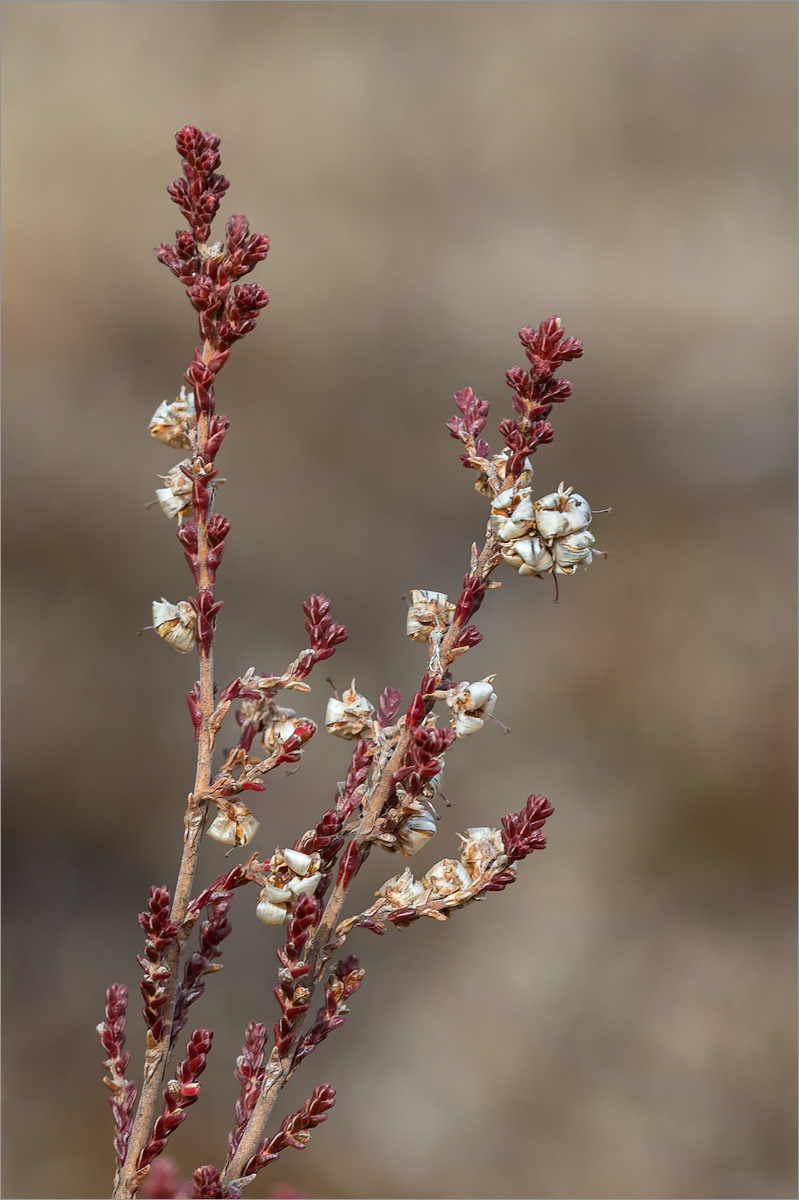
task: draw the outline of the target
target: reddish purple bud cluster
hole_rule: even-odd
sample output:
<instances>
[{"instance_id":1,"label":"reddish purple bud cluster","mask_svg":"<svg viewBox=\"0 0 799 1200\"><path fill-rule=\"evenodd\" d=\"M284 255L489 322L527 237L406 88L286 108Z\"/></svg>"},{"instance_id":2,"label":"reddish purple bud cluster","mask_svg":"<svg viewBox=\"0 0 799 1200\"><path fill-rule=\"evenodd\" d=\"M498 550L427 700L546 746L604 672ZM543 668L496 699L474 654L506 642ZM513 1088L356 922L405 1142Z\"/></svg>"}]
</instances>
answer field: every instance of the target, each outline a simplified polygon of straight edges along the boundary
<instances>
[{"instance_id":1,"label":"reddish purple bud cluster","mask_svg":"<svg viewBox=\"0 0 799 1200\"><path fill-rule=\"evenodd\" d=\"M396 689L390 687L386 687L381 694L378 703L378 712L377 717L379 725L384 728L392 724L398 712L402 697L402 693Z\"/></svg>"},{"instance_id":2,"label":"reddish purple bud cluster","mask_svg":"<svg viewBox=\"0 0 799 1200\"><path fill-rule=\"evenodd\" d=\"M314 928L318 923L321 912L321 906L315 897L301 895L295 904L287 928L287 937L285 945L277 951L278 959L285 970L280 972L280 982L274 990L283 1015L274 1028L274 1045L281 1057L286 1055L294 1037L294 1022L308 1010L310 993L298 983L309 971L309 965L302 960L302 952Z\"/></svg>"},{"instance_id":3,"label":"reddish purple bud cluster","mask_svg":"<svg viewBox=\"0 0 799 1200\"><path fill-rule=\"evenodd\" d=\"M189 223L197 241L204 242L208 236L211 224L217 213L221 199L229 187L229 182L223 175L215 173L221 162L219 152L220 138L210 133L203 133L195 127L185 126L175 133L176 148L183 162L184 179L176 180L167 190Z\"/></svg>"},{"instance_id":4,"label":"reddish purple bud cluster","mask_svg":"<svg viewBox=\"0 0 799 1200\"><path fill-rule=\"evenodd\" d=\"M360 869L368 854L368 847L359 847L354 839L349 842L340 859L337 880L337 887L347 888Z\"/></svg>"},{"instance_id":5,"label":"reddish purple bud cluster","mask_svg":"<svg viewBox=\"0 0 799 1200\"><path fill-rule=\"evenodd\" d=\"M195 635L198 647L201 655L209 655L213 641L213 622L216 615L223 606L223 602L214 600L213 593L208 589L203 589L194 597L189 597L189 601L196 614L196 622Z\"/></svg>"},{"instance_id":6,"label":"reddish purple bud cluster","mask_svg":"<svg viewBox=\"0 0 799 1200\"><path fill-rule=\"evenodd\" d=\"M293 1059L294 1068L323 1041L335 1029L344 1024L347 1000L360 988L364 973L356 956L350 956L337 963L325 986L325 1001L318 1011L314 1024L300 1042Z\"/></svg>"},{"instance_id":7,"label":"reddish purple bud cluster","mask_svg":"<svg viewBox=\"0 0 799 1200\"><path fill-rule=\"evenodd\" d=\"M221 943L232 931L232 926L227 916L232 897L232 891L216 891L208 904L208 918L201 926L199 936L199 949L193 952L185 964L183 982L177 990L171 1036L173 1045L187 1021L189 1008L202 994L205 987L204 976L220 969L213 961L221 955Z\"/></svg>"},{"instance_id":8,"label":"reddish purple bud cluster","mask_svg":"<svg viewBox=\"0 0 799 1200\"><path fill-rule=\"evenodd\" d=\"M348 634L345 627L332 621L330 615L330 601L323 595L311 595L302 605L306 617L305 628L309 636L311 655L307 669L303 663L303 674L307 675L314 664L331 657L334 653L337 646L347 640Z\"/></svg>"},{"instance_id":9,"label":"reddish purple bud cluster","mask_svg":"<svg viewBox=\"0 0 799 1200\"><path fill-rule=\"evenodd\" d=\"M144 954L136 957L144 972L140 987L145 1003L143 1014L147 1025L156 1041L163 1037L164 1023L161 1010L168 999L168 993L164 985L172 973L163 963L165 952L177 936L178 924L170 918L171 896L167 887L151 887L146 911L139 914L138 920L146 935Z\"/></svg>"},{"instance_id":10,"label":"reddish purple bud cluster","mask_svg":"<svg viewBox=\"0 0 799 1200\"><path fill-rule=\"evenodd\" d=\"M133 1121L133 1108L137 1093L136 1084L123 1078L131 1055L124 1049L126 1039L124 1034L128 992L124 985L113 984L107 989L106 998L105 1019L99 1028L101 1044L108 1057L105 1064L110 1075L104 1081L112 1094L109 1098L115 1129L114 1144L117 1166L124 1162Z\"/></svg>"},{"instance_id":11,"label":"reddish purple bud cluster","mask_svg":"<svg viewBox=\"0 0 799 1200\"><path fill-rule=\"evenodd\" d=\"M193 1174L193 1180L191 1194L192 1200L196 1198L204 1198L204 1200L218 1200L225 1196L238 1197L240 1192L229 1191L223 1192L221 1184L221 1179L219 1170L211 1165L207 1165L196 1169Z\"/></svg>"},{"instance_id":12,"label":"reddish purple bud cluster","mask_svg":"<svg viewBox=\"0 0 799 1200\"><path fill-rule=\"evenodd\" d=\"M446 425L453 437L462 442L470 438L475 440L475 450L478 455L485 456L490 450L488 443L478 437L485 425L490 406L488 402L475 396L471 387L467 387L455 394L454 398L463 415L462 417L454 416L447 420ZM461 455L465 459L469 455Z\"/></svg>"},{"instance_id":13,"label":"reddish purple bud cluster","mask_svg":"<svg viewBox=\"0 0 799 1200\"><path fill-rule=\"evenodd\" d=\"M241 1091L236 1103L236 1123L228 1138L229 1149L228 1162L232 1158L238 1147L245 1129L257 1102L264 1076L264 1049L266 1041L266 1025L252 1021L247 1026L242 1054L238 1060L234 1075L241 1086Z\"/></svg>"},{"instance_id":14,"label":"reddish purple bud cluster","mask_svg":"<svg viewBox=\"0 0 799 1200\"><path fill-rule=\"evenodd\" d=\"M502 838L506 854L511 862L519 861L538 849L543 849L546 845L546 837L540 830L554 810L551 801L543 795L531 795L528 799L525 808L518 813L508 814L502 818Z\"/></svg>"},{"instance_id":15,"label":"reddish purple bud cluster","mask_svg":"<svg viewBox=\"0 0 799 1200\"><path fill-rule=\"evenodd\" d=\"M207 905L212 902L216 895L222 895L232 889L243 885L249 882L248 876L241 865L236 865L229 871L221 875L193 899L189 903L187 910L187 919L192 918L202 910Z\"/></svg>"},{"instance_id":16,"label":"reddish purple bud cluster","mask_svg":"<svg viewBox=\"0 0 799 1200\"><path fill-rule=\"evenodd\" d=\"M422 728L413 728L408 751L410 763L396 771L392 777L392 784L401 783L410 797L418 797L426 783L441 771L443 765L440 756L455 740L455 732L452 728L434 729Z\"/></svg>"},{"instance_id":17,"label":"reddish purple bud cluster","mask_svg":"<svg viewBox=\"0 0 799 1200\"><path fill-rule=\"evenodd\" d=\"M223 1194L219 1170L211 1165L207 1165L196 1169L193 1174L192 1181L192 1189L190 1193L191 1198L207 1198L207 1200L219 1200L224 1196L237 1196L241 1193L227 1192Z\"/></svg>"},{"instance_id":18,"label":"reddish purple bud cluster","mask_svg":"<svg viewBox=\"0 0 799 1200\"><path fill-rule=\"evenodd\" d=\"M328 1112L335 1103L335 1089L328 1084L323 1084L316 1087L311 1096L298 1112L288 1115L284 1120L277 1134L261 1142L255 1154L248 1162L245 1168L246 1176L255 1173L276 1159L282 1150L287 1147L302 1149L307 1145L310 1136L308 1131L326 1119Z\"/></svg>"},{"instance_id":19,"label":"reddish purple bud cluster","mask_svg":"<svg viewBox=\"0 0 799 1200\"><path fill-rule=\"evenodd\" d=\"M487 581L479 575L468 574L464 576L461 593L457 602L455 611L453 615L453 624L458 625L465 624L480 608L487 589Z\"/></svg>"},{"instance_id":20,"label":"reddish purple bud cluster","mask_svg":"<svg viewBox=\"0 0 799 1200\"><path fill-rule=\"evenodd\" d=\"M369 774L374 743L369 739L360 739L355 746L343 791L337 798L335 807L325 812L313 831L304 835L296 841L293 848L307 854L319 853L323 870L330 870L345 840L341 833L342 827L362 799L359 789ZM320 895L326 889L321 888Z\"/></svg>"},{"instance_id":21,"label":"reddish purple bud cluster","mask_svg":"<svg viewBox=\"0 0 799 1200\"><path fill-rule=\"evenodd\" d=\"M185 1058L179 1065L176 1072L176 1079L167 1084L164 1090L164 1108L162 1114L156 1119L149 1137L139 1157L138 1168L146 1166L163 1150L170 1135L185 1119L186 1109L196 1102L201 1087L197 1081L204 1070L213 1035L211 1031L201 1028L194 1031L189 1040Z\"/></svg>"},{"instance_id":22,"label":"reddish purple bud cluster","mask_svg":"<svg viewBox=\"0 0 799 1200\"><path fill-rule=\"evenodd\" d=\"M460 633L456 639L454 645L454 649L460 649L467 650L476 646L483 640L483 634L473 625L467 625Z\"/></svg>"},{"instance_id":23,"label":"reddish purple bud cluster","mask_svg":"<svg viewBox=\"0 0 799 1200\"><path fill-rule=\"evenodd\" d=\"M527 372L518 367L506 372L506 381L513 390L512 406L521 419L501 421L499 429L511 453L507 468L510 475L517 475L522 467L523 459L533 453L538 445L548 443L555 434L547 420L554 403L561 403L571 395L572 389L570 381L553 379L554 373L563 363L581 357L584 348L577 338L566 338L558 318L554 316L542 322L537 331L528 326L521 330L519 336L531 366Z\"/></svg>"},{"instance_id":24,"label":"reddish purple bud cluster","mask_svg":"<svg viewBox=\"0 0 799 1200\"><path fill-rule=\"evenodd\" d=\"M521 330L519 336L531 366L527 371L517 366L506 372L506 381L513 390L512 406L520 419L503 419L498 428L510 452L506 468L506 478L519 476L525 459L539 446L552 440L554 432L545 418L550 414L553 404L565 401L572 392L570 381L552 378L562 363L581 357L584 348L578 339L565 336L558 317L552 316L541 323L537 330L529 326ZM452 436L466 445L468 452L460 455L465 467L474 467L473 456L487 458L490 452L489 444L479 436L485 425L489 405L467 387L454 395L462 416L451 417L446 424Z\"/></svg>"}]
</instances>

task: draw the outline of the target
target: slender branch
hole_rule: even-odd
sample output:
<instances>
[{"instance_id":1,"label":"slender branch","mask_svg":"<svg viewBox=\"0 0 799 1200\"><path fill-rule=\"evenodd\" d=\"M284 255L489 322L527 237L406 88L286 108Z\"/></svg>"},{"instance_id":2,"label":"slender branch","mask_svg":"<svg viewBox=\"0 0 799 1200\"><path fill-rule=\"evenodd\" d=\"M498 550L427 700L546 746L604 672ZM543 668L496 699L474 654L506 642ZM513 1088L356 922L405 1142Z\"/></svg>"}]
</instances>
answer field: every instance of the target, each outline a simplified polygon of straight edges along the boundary
<instances>
[{"instance_id":1,"label":"slender branch","mask_svg":"<svg viewBox=\"0 0 799 1200\"><path fill-rule=\"evenodd\" d=\"M235 1153L220 1179L224 1188L239 1179L260 1143L267 1122L283 1085L291 1070L294 1054L308 1016L295 1022L294 1035L290 1048L283 1057L273 1048L265 1071L260 1094ZM340 875L325 909L321 922L310 939L307 957L309 972L302 980L312 996L321 981L330 957L341 946L333 938L354 873ZM363 799L363 815L353 842L360 849L366 847L378 817L390 793L395 772L402 766L411 741L412 729L409 721L409 727L403 732L389 761L381 771L369 795ZM438 666L425 677L436 687L457 655L454 647L469 617L464 616L453 621L438 649ZM485 582L500 560L495 538L490 532L472 573Z\"/></svg>"}]
</instances>

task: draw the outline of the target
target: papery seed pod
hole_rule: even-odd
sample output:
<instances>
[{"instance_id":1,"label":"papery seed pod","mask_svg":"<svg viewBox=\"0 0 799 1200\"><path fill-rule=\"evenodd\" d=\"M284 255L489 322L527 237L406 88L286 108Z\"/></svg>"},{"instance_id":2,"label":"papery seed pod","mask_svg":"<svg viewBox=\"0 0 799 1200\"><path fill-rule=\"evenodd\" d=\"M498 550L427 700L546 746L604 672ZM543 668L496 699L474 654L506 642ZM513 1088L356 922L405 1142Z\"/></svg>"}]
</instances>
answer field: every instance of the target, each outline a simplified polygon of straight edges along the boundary
<instances>
[{"instance_id":1,"label":"papery seed pod","mask_svg":"<svg viewBox=\"0 0 799 1200\"><path fill-rule=\"evenodd\" d=\"M587 529L557 540L553 546L552 552L555 562L555 573L567 575L575 573L580 564L590 565L592 561L594 552L589 548L596 542L594 537Z\"/></svg>"},{"instance_id":2,"label":"papery seed pod","mask_svg":"<svg viewBox=\"0 0 799 1200\"><path fill-rule=\"evenodd\" d=\"M328 732L336 736L352 740L359 738L371 725L375 717L375 709L368 699L355 691L355 678L350 686L339 699L332 697L328 701L325 718L325 725Z\"/></svg>"},{"instance_id":3,"label":"papery seed pod","mask_svg":"<svg viewBox=\"0 0 799 1200\"><path fill-rule=\"evenodd\" d=\"M398 909L408 907L413 907L424 895L427 888L419 881L415 880L410 868L406 868L402 873L387 880L375 894L386 898L391 907Z\"/></svg>"},{"instance_id":4,"label":"papery seed pod","mask_svg":"<svg viewBox=\"0 0 799 1200\"><path fill-rule=\"evenodd\" d=\"M480 731L483 727L485 723L484 718L466 713L457 713L452 720L452 726L455 732L457 738L461 739L465 737Z\"/></svg>"},{"instance_id":5,"label":"papery seed pod","mask_svg":"<svg viewBox=\"0 0 799 1200\"><path fill-rule=\"evenodd\" d=\"M293 735L300 720L293 710L279 708L275 706L271 718L263 731L262 741L264 748L271 751L275 750Z\"/></svg>"},{"instance_id":6,"label":"papery seed pod","mask_svg":"<svg viewBox=\"0 0 799 1200\"><path fill-rule=\"evenodd\" d=\"M484 718L492 712L498 699L491 685L496 676L492 675L483 680L473 683L462 683L446 693L446 702L453 713L452 725L458 738L462 738L481 729L484 723Z\"/></svg>"},{"instance_id":7,"label":"papery seed pod","mask_svg":"<svg viewBox=\"0 0 799 1200\"><path fill-rule=\"evenodd\" d=\"M428 812L415 813L395 831L396 842L403 856L410 857L417 853L429 840L436 832L437 827L434 819Z\"/></svg>"},{"instance_id":8,"label":"papery seed pod","mask_svg":"<svg viewBox=\"0 0 799 1200\"><path fill-rule=\"evenodd\" d=\"M294 874L303 877L307 876L315 864L318 865L318 855L308 855L299 851L287 848L282 851L282 857L284 861Z\"/></svg>"},{"instance_id":9,"label":"papery seed pod","mask_svg":"<svg viewBox=\"0 0 799 1200\"><path fill-rule=\"evenodd\" d=\"M446 594L427 590L415 589L411 591L411 606L407 615L406 633L412 640L427 641L431 633L444 631L450 626L455 608L455 604L448 601Z\"/></svg>"},{"instance_id":10,"label":"papery seed pod","mask_svg":"<svg viewBox=\"0 0 799 1200\"><path fill-rule=\"evenodd\" d=\"M194 636L196 615L188 601L181 601L175 606L162 597L160 601L154 601L152 605L152 616L155 632L182 653L189 653L194 645Z\"/></svg>"},{"instance_id":11,"label":"papery seed pod","mask_svg":"<svg viewBox=\"0 0 799 1200\"><path fill-rule=\"evenodd\" d=\"M256 834L260 824L250 811L241 802L230 805L226 813L220 812L207 828L206 835L223 844L231 846L242 846L248 844Z\"/></svg>"},{"instance_id":12,"label":"papery seed pod","mask_svg":"<svg viewBox=\"0 0 799 1200\"><path fill-rule=\"evenodd\" d=\"M517 489L509 488L497 495L492 504L490 522L490 527L500 540L505 542L524 536L532 530L535 524L535 513L530 488Z\"/></svg>"},{"instance_id":13,"label":"papery seed pod","mask_svg":"<svg viewBox=\"0 0 799 1200\"><path fill-rule=\"evenodd\" d=\"M443 859L432 867L421 880L422 885L430 890L438 897L445 896L470 887L472 883L472 879L466 867L460 862L449 859Z\"/></svg>"},{"instance_id":14,"label":"papery seed pod","mask_svg":"<svg viewBox=\"0 0 799 1200\"><path fill-rule=\"evenodd\" d=\"M459 835L462 839L463 844L461 849L460 860L472 877L480 876L494 863L499 856L505 853L505 849L500 830L490 827L474 827L466 830L464 835Z\"/></svg>"},{"instance_id":15,"label":"papery seed pod","mask_svg":"<svg viewBox=\"0 0 799 1200\"><path fill-rule=\"evenodd\" d=\"M556 492L551 493L535 502L536 526L541 537L548 541L571 532L578 532L587 528L592 519L592 512L589 504L583 496L574 494L571 487L565 488L562 481Z\"/></svg>"},{"instance_id":16,"label":"papery seed pod","mask_svg":"<svg viewBox=\"0 0 799 1200\"><path fill-rule=\"evenodd\" d=\"M288 923L290 916L288 909L280 905L277 905L267 898L262 891L261 898L256 908L256 915L266 926L280 926Z\"/></svg>"},{"instance_id":17,"label":"papery seed pod","mask_svg":"<svg viewBox=\"0 0 799 1200\"><path fill-rule=\"evenodd\" d=\"M150 422L149 429L151 435L164 444L173 448L183 450L191 449L196 432L196 415L194 405L194 393L182 385L179 394L173 401L163 401L158 407Z\"/></svg>"},{"instance_id":18,"label":"papery seed pod","mask_svg":"<svg viewBox=\"0 0 799 1200\"><path fill-rule=\"evenodd\" d=\"M287 904L291 903L294 897L290 888L276 886L268 880L264 883L261 896L275 904Z\"/></svg>"},{"instance_id":19,"label":"papery seed pod","mask_svg":"<svg viewBox=\"0 0 799 1200\"><path fill-rule=\"evenodd\" d=\"M533 536L515 540L500 547L503 559L516 569L520 575L542 575L552 569L553 561L551 553L539 537Z\"/></svg>"},{"instance_id":20,"label":"papery seed pod","mask_svg":"<svg viewBox=\"0 0 799 1200\"><path fill-rule=\"evenodd\" d=\"M193 484L181 468L191 466L191 460L185 459L175 467L163 478L165 486L154 491L162 510L169 519L182 515L191 507Z\"/></svg>"},{"instance_id":21,"label":"papery seed pod","mask_svg":"<svg viewBox=\"0 0 799 1200\"><path fill-rule=\"evenodd\" d=\"M321 873L317 872L305 878L296 876L289 881L288 887L293 897L297 898L301 895L313 895L318 885L321 878Z\"/></svg>"}]
</instances>

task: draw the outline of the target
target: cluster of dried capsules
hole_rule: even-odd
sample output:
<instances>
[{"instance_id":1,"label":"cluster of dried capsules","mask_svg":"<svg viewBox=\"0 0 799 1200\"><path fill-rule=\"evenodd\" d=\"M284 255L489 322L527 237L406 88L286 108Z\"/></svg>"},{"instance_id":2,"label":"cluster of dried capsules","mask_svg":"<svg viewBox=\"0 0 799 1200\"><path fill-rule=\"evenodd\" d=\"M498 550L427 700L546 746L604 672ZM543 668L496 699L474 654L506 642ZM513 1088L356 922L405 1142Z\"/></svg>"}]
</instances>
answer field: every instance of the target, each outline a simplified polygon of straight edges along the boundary
<instances>
[{"instance_id":1,"label":"cluster of dried capsules","mask_svg":"<svg viewBox=\"0 0 799 1200\"><path fill-rule=\"evenodd\" d=\"M204 976L217 972L234 890L252 883L257 889L256 914L267 927L286 927L275 994L280 1009L268 1058L264 1023L250 1022L235 1076L242 1086L224 1165L198 1167L189 1186L193 1196L233 1197L287 1146L302 1147L334 1102L334 1089L322 1084L270 1139L263 1134L278 1093L302 1060L347 1016L347 1000L360 985L364 971L351 955L327 967L355 927L382 934L388 923L403 928L424 915L437 920L514 882L518 862L547 843L541 828L552 811L550 800L536 794L498 825L466 829L456 857L443 858L416 878L408 868L384 882L364 911L344 915L349 886L375 847L411 859L435 836L440 821L435 806L447 751L456 741L481 730L496 708L495 676L456 682L449 668L483 636L470 621L493 586L492 573L505 561L523 575L569 575L593 560L592 509L582 496L565 487L534 501L531 456L553 437L548 415L571 391L571 384L555 376L560 365L583 354L580 342L566 336L555 316L519 334L530 365L507 372L515 415L498 425L505 447L495 455L481 436L490 406L467 388L455 395L459 411L446 425L462 445L464 466L477 472L476 489L490 501L484 545L472 547L468 573L454 602L440 591L414 589L409 596L406 635L426 647L427 659L421 683L403 712L400 693L387 686L375 705L352 685L328 700L324 724L330 734L354 743L348 771L316 825L263 861L255 854L191 898L198 843L205 832L231 851L254 840L260 823L241 796L265 790L264 776L282 764L296 763L318 728L277 701L283 692L310 692L306 679L347 637L324 596L310 596L303 606L309 646L279 675L249 669L216 694L211 653L219 604L212 591L231 523L212 510L218 474L214 460L230 423L215 413L214 382L234 342L251 330L268 297L259 287L235 282L266 255L267 238L250 234L243 215L228 220L225 241L209 244L210 226L228 182L217 172L219 139L188 126L175 135L185 175L168 190L191 226L155 252L182 282L199 317L201 340L176 399L160 403L149 425L152 436L185 455L163 478L155 498L172 521L199 590L185 600L153 602L153 626L157 634L181 653L199 652L200 678L186 696L198 745L197 774L185 817L184 851L175 893L155 887L140 921L147 935L142 980L148 1039L141 1099L134 1116L136 1088L125 1076L125 988L109 988L106 1019L99 1028L106 1052L118 1158L114 1197L134 1197L187 1107L195 1101L211 1040L209 1030L194 1030L176 1077L164 1087L160 1116L155 1110L175 1041L204 985ZM216 769L212 766L217 735L232 705L240 736ZM179 971L189 935L203 915L198 948ZM304 1028L315 989L324 990L324 1001L309 1029Z\"/></svg>"}]
</instances>

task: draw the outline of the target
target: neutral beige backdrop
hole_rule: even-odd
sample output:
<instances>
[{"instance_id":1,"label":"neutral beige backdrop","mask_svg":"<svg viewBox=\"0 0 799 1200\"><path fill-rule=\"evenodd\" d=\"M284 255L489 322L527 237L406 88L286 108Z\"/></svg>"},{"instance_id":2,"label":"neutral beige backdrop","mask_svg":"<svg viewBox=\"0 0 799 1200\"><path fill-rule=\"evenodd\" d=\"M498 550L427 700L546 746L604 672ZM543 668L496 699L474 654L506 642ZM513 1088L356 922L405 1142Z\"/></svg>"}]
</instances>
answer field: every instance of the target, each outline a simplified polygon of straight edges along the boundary
<instances>
[{"instance_id":1,"label":"neutral beige backdrop","mask_svg":"<svg viewBox=\"0 0 799 1200\"><path fill-rule=\"evenodd\" d=\"M794 609L796 5L784 3L12 3L3 5L6 660L5 1188L8 1197L108 1196L112 1137L95 1032L107 983L126 980L133 994L129 1049L141 1060L136 919L150 884L174 881L194 747L183 698L195 668L149 634L137 640L153 598L185 596L190 582L167 521L146 503L175 456L146 436L152 410L175 392L195 342L194 317L179 285L150 254L181 222L164 189L179 168L171 134L187 121L219 133L231 188L222 211L244 211L273 245L257 276L273 302L219 380L219 406L233 421L220 461L227 481L219 504L234 522L220 579L219 677L224 683L249 665L278 670L303 646L301 599L324 590L352 635L330 667L337 686L415 688L424 655L404 638L404 593L417 586L455 592L487 513L444 427L455 390L469 384L493 403L490 430L509 409L503 371L522 360L515 331L556 311L587 352L569 371L576 393L555 415L556 439L535 460L541 493L564 479L613 514L594 521L606 559L563 583L557 608L549 584L505 574L477 619L486 639L464 664L465 678L497 672L500 720L450 754L445 790L453 805L424 864L453 851L457 829L497 819L537 790L555 801L549 848L529 862L515 888L449 922L354 939L368 974L346 1025L302 1068L287 1102L295 1106L322 1079L339 1089L339 1104L303 1155L290 1152L248 1194L262 1197L279 1180L321 1197L782 1197L795 1196ZM237 1089L231 1071L247 1019L274 1020L274 945L239 895L224 968L192 1015L216 1030L202 1097L172 1145L182 1170L220 1159ZM347 748L320 735L295 778L278 780L258 802L264 854L314 823L346 768ZM375 854L365 872L365 895L398 866ZM320 721L328 692L323 673L302 711ZM218 847L203 850L201 880L223 869Z\"/></svg>"}]
</instances>

